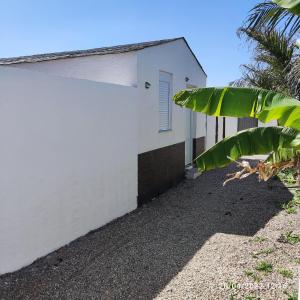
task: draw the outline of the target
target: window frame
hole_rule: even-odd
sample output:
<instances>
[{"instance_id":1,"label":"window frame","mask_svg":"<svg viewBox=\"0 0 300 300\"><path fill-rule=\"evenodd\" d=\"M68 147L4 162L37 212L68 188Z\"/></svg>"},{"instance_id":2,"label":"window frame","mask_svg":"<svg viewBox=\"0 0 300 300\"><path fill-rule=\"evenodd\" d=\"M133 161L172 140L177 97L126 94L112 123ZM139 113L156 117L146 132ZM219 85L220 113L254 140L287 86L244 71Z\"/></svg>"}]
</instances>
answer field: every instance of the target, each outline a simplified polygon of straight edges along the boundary
<instances>
[{"instance_id":1,"label":"window frame","mask_svg":"<svg viewBox=\"0 0 300 300\"><path fill-rule=\"evenodd\" d=\"M169 72L161 70L159 70L158 90L158 101L159 107L158 111L159 115L159 133L168 132L168 131L172 131L172 111L173 105L172 105L173 85L173 74ZM161 128L160 109L160 82L163 82L168 83L169 87L168 96L168 128Z\"/></svg>"}]
</instances>

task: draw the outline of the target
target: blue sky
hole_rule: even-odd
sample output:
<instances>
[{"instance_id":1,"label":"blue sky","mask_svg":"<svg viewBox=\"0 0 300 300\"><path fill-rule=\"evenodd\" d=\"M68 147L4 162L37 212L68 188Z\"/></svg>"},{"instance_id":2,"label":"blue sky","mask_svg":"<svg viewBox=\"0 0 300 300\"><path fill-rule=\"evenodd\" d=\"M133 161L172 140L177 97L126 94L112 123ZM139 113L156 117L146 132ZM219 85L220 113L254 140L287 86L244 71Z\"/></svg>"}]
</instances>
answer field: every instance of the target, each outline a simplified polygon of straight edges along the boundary
<instances>
[{"instance_id":1,"label":"blue sky","mask_svg":"<svg viewBox=\"0 0 300 300\"><path fill-rule=\"evenodd\" d=\"M237 38L236 31L246 17L249 11L259 0L217 0L213 1L197 0L186 1L170 0L153 0L149 1L141 0L41 0L0 0L1 6L0 30L1 38L0 57L27 55L38 53L92 48L182 36L186 38L194 52L208 74L208 85L222 86L240 77L240 65L249 61L251 54L247 45Z\"/></svg>"}]
</instances>

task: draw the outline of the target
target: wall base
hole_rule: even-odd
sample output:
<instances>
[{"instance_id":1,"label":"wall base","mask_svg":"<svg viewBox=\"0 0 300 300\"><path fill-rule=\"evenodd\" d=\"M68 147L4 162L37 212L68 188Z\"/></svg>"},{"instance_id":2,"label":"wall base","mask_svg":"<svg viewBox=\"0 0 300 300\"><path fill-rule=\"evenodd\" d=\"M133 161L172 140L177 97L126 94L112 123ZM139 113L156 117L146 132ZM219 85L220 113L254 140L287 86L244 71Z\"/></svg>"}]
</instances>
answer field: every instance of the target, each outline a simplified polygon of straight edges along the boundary
<instances>
[{"instance_id":1,"label":"wall base","mask_svg":"<svg viewBox=\"0 0 300 300\"><path fill-rule=\"evenodd\" d=\"M164 192L171 187L177 184L184 179L185 163L185 142L180 143L165 147L146 152L138 155L138 206L150 201L153 198Z\"/></svg>"},{"instance_id":2,"label":"wall base","mask_svg":"<svg viewBox=\"0 0 300 300\"><path fill-rule=\"evenodd\" d=\"M198 156L205 151L205 137L203 136L204 137L194 138L193 141L193 160Z\"/></svg>"}]
</instances>

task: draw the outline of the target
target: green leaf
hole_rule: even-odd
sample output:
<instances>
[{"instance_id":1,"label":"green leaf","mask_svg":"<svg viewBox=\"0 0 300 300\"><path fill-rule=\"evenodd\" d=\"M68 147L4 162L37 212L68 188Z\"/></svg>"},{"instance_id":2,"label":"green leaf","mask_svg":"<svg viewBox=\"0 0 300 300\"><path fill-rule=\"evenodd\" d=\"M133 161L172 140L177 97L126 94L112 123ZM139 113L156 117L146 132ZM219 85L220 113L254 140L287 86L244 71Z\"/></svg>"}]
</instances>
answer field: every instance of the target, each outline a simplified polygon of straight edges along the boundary
<instances>
[{"instance_id":1,"label":"green leaf","mask_svg":"<svg viewBox=\"0 0 300 300\"><path fill-rule=\"evenodd\" d=\"M266 161L274 163L279 163L285 161L291 160L292 159L296 156L298 156L300 155L300 151L292 148L281 148L283 149L278 149L278 150L270 154Z\"/></svg>"},{"instance_id":2,"label":"green leaf","mask_svg":"<svg viewBox=\"0 0 300 300\"><path fill-rule=\"evenodd\" d=\"M184 90L176 94L173 99L177 105L191 109L194 111L204 113L208 115L218 116L241 117L252 117L257 118L262 122L266 123L272 120L278 120L279 125L293 128L300 131L300 101L282 94L267 90L254 88L226 87L221 88L211 87L209 88L202 88L191 90Z\"/></svg>"},{"instance_id":3,"label":"green leaf","mask_svg":"<svg viewBox=\"0 0 300 300\"><path fill-rule=\"evenodd\" d=\"M232 160L236 160L242 156L248 155L264 154L268 154L272 152L277 152L281 149L293 148L294 149L300 149L300 133L294 129L278 127L261 127L242 131L233 136L224 139L196 158L196 163L198 168L203 171L225 166L232 162Z\"/></svg>"},{"instance_id":4,"label":"green leaf","mask_svg":"<svg viewBox=\"0 0 300 300\"><path fill-rule=\"evenodd\" d=\"M291 12L296 15L300 15L300 0L274 0L272 1L283 8L287 9Z\"/></svg>"}]
</instances>

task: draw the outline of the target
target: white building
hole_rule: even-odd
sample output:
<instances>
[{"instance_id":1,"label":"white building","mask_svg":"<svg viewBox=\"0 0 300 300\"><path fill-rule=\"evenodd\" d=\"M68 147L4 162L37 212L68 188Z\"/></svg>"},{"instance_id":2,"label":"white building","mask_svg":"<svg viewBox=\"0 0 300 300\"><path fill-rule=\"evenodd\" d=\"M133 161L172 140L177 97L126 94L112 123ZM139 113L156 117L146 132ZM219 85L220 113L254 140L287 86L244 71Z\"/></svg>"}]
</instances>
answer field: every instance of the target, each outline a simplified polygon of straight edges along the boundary
<instances>
[{"instance_id":1,"label":"white building","mask_svg":"<svg viewBox=\"0 0 300 300\"><path fill-rule=\"evenodd\" d=\"M140 204L150 200L178 182L184 177L185 166L191 163L193 158L205 149L205 144L210 145L213 141L205 141L207 124L215 120L174 105L172 95L182 89L206 86L206 73L183 37L165 40L85 50L0 59L1 118L0 134L3 144L0 154L0 179L2 196L0 200L0 242L1 246L0 265L0 274L15 270L83 235L134 209Z\"/></svg>"},{"instance_id":2,"label":"white building","mask_svg":"<svg viewBox=\"0 0 300 300\"><path fill-rule=\"evenodd\" d=\"M104 82L136 87L139 95L139 136L138 140L139 148L138 167L139 173L139 201L149 200L183 178L184 174L184 166L191 163L193 158L205 149L206 123L206 117L183 110L172 103L172 95L180 90L191 87L204 87L206 83L206 74L184 38L172 39L79 51L46 54L5 59L0 60L0 65L21 68L71 78L85 79L98 82Z\"/></svg>"}]
</instances>

